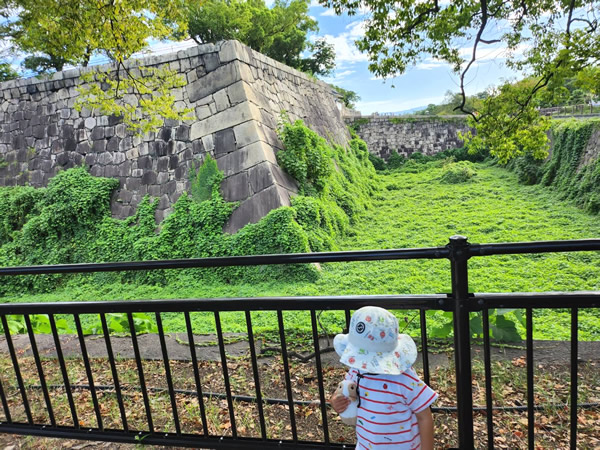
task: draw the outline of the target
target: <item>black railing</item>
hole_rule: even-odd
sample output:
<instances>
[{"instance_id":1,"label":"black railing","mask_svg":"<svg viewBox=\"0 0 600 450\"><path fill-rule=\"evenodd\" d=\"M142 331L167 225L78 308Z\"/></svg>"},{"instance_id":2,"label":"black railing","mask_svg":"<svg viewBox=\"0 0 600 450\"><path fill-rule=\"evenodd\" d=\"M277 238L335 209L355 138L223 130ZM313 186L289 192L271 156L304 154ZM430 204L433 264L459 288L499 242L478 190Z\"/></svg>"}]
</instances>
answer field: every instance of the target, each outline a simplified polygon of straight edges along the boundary
<instances>
[{"instance_id":1,"label":"black railing","mask_svg":"<svg viewBox=\"0 0 600 450\"><path fill-rule=\"evenodd\" d=\"M219 448L268 447L295 448L344 448L350 445L331 442L329 430L332 418L326 399L329 395L325 381L317 311L343 310L347 326L351 311L372 304L394 310L419 310L424 381L430 383L426 310L439 310L453 312L457 407L436 407L433 412L455 412L458 419L458 446L463 449L474 448L474 411L485 411L488 446L493 449L494 436L492 375L489 313L496 308L524 308L526 312L527 405L511 408L527 411L529 449L534 449L535 433L534 413L539 407L534 400L532 312L534 308L567 308L571 310L571 343L570 448L577 449L578 312L580 308L600 308L600 292L473 294L468 291L468 262L471 257L529 253L600 251L600 239L477 245L468 243L463 236L453 236L447 246L436 248L254 256L179 260L0 268L0 276L210 267L413 259L450 259L452 292L448 294L422 295L238 298L219 299L1 304L0 315L12 372L0 374L0 398L4 414L0 432L54 437L179 446ZM129 336L138 384L132 387L122 380L121 360L113 347L106 315L113 313L125 313L130 330L135 330L134 313L153 313L157 327L161 369L167 387L152 386L145 368L139 339L133 331ZM317 389L313 399L298 399L293 389L289 348L283 311L308 311L310 318ZM285 399L266 395L266 387L260 377L251 312L271 311L276 314L282 365ZM252 394L237 395L232 385L221 312L238 311L244 313L251 364ZM204 382L197 353L191 313L210 312L214 318L224 392L212 392ZM193 376L192 389L179 389L163 325L163 313L183 313ZM82 326L81 315L99 314L112 384L97 383ZM486 406L473 406L470 314L482 311ZM56 315L69 316L75 325L80 359L85 369L86 382L71 379L57 326ZM35 315L48 315L58 368L56 376L62 381L49 383L45 375L46 360L40 353L31 319ZM26 378L8 321L13 315L23 315L37 375L36 384ZM300 431L296 409L317 406L322 439L307 439ZM253 437L245 436L235 418L238 401L256 405L258 430ZM275 436L267 426L266 409L269 405L285 406L289 420L288 437ZM210 432L206 400L224 399L226 411L220 419L227 422L228 433ZM196 397L201 431L186 430L189 410L180 410L177 400L182 395ZM96 425L92 426L79 416L73 392L88 391ZM156 423L153 403L158 392L169 397L164 407L171 410L169 427ZM118 423L108 424L100 398L107 391L116 398ZM143 426L132 426L126 399L131 389L138 393L136 408L143 411ZM58 419L52 393L56 390L64 392L68 414L66 418Z\"/></svg>"}]
</instances>

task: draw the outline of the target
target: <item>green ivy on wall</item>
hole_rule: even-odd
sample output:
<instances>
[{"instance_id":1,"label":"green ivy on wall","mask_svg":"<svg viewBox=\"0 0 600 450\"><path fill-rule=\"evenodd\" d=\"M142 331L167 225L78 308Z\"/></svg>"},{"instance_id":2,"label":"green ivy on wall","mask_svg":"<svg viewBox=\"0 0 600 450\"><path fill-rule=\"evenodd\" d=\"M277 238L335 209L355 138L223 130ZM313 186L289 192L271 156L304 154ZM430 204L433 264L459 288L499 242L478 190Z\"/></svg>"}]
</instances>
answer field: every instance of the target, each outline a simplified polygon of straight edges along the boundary
<instances>
[{"instance_id":1,"label":"green ivy on wall","mask_svg":"<svg viewBox=\"0 0 600 450\"><path fill-rule=\"evenodd\" d=\"M533 184L540 183L555 190L561 198L572 200L580 207L591 213L596 214L600 212L600 158L597 157L584 166L582 159L590 138L594 132L600 128L600 120L596 119L580 120L567 120L554 122L551 129L553 141L552 154L548 161L537 160L530 157L520 157L511 162L508 166L517 173L521 182L525 184Z\"/></svg>"},{"instance_id":2,"label":"green ivy on wall","mask_svg":"<svg viewBox=\"0 0 600 450\"><path fill-rule=\"evenodd\" d=\"M124 220L112 219L110 211L110 197L118 185L118 180L91 176L84 168L74 168L59 173L50 182L47 188L16 187L0 188L0 266L8 266L211 257L219 256L307 252L336 249L335 240L370 204L369 195L374 189L371 183L374 173L364 141L353 139L348 148L332 146L301 123L289 124L283 134L285 168L294 172L303 186L302 193L292 199L292 206L273 210L257 223L247 225L232 236L222 230L237 204L224 201L219 188L223 175L209 155L190 178L191 192L183 194L173 206L173 212L158 225L154 219L158 201L147 196L140 202L134 215ZM219 281L281 279L310 280L319 275L313 265L296 266L238 267L123 273L103 273L81 276L102 282L165 283L182 273L201 279ZM63 275L4 277L0 282L0 293L52 290L73 276Z\"/></svg>"}]
</instances>

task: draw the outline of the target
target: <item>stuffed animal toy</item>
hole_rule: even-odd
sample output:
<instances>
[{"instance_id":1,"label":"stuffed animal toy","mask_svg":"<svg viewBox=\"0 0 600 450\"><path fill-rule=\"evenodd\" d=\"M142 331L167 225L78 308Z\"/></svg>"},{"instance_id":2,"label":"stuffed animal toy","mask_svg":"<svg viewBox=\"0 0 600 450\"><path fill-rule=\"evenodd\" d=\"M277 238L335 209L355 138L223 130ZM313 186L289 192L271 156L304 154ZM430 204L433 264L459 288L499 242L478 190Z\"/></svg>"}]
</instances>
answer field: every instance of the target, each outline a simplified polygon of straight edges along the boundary
<instances>
[{"instance_id":1,"label":"stuffed animal toy","mask_svg":"<svg viewBox=\"0 0 600 450\"><path fill-rule=\"evenodd\" d=\"M350 399L351 402L348 406L346 410L339 414L341 419L344 424L355 426L356 425L356 421L358 405L358 399L357 388L356 383L348 380L343 380L345 381L340 382L335 392L334 396L340 395L344 396Z\"/></svg>"}]
</instances>

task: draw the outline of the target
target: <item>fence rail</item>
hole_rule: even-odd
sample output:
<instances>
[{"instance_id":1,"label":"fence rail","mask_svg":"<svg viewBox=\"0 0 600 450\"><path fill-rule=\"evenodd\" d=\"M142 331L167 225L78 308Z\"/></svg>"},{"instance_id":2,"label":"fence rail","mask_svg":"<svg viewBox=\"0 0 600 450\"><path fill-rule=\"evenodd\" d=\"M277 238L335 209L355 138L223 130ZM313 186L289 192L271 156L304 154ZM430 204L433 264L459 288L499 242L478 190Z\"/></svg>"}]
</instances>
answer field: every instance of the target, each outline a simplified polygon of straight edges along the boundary
<instances>
[{"instance_id":1,"label":"fence rail","mask_svg":"<svg viewBox=\"0 0 600 450\"><path fill-rule=\"evenodd\" d=\"M595 116L600 115L600 105L596 103L571 105L566 105L554 107L544 108L539 108L538 110L541 115L550 116L563 116L586 115Z\"/></svg>"},{"instance_id":2,"label":"fence rail","mask_svg":"<svg viewBox=\"0 0 600 450\"><path fill-rule=\"evenodd\" d=\"M577 399L578 313L580 308L600 308L600 292L507 293L501 294L468 292L468 262L470 258L509 254L596 251L600 250L600 239L494 244L470 244L463 236L452 236L447 246L431 248L252 256L179 260L0 268L0 276L8 276L136 270L148 270L276 264L288 264L412 259L446 259L450 261L452 293L431 295L399 295L243 298L178 300L43 303L39 304L0 304L0 317L14 377L0 374L0 397L4 419L0 425L0 432L55 437L178 446L221 448L350 448L348 444L332 443L329 432L332 416L326 401L328 394L324 377L322 337L319 331L319 311L330 310L343 312L347 328L351 310L373 304L394 310L417 310L420 322L424 380L430 382L426 310L453 312L454 345L457 399L456 407L440 407L433 409L439 413L456 412L458 420L458 444L461 449L474 448L474 411L486 411L488 447L494 448L493 413L498 410L493 401L489 311L498 308L523 308L526 312L527 405L512 408L527 411L529 449L535 448L535 411L541 407L534 402L533 351L533 308L567 308L571 310L570 399L570 448L577 449ZM166 386L159 388L150 385L138 337L134 331L129 336L139 383L133 387L124 382L107 320L109 314L122 312L126 315L130 330L135 330L134 313L153 314L158 333L156 345L160 355ZM285 311L307 312L310 316L317 391L315 399L299 399L293 390L288 336L283 315ZM270 312L276 314L286 399L264 395L265 382L261 379L251 312ZM237 311L243 314L250 357L254 394L250 395L235 395L228 366L232 362L227 352L220 313ZM224 392L207 392L200 370L191 315L198 312L213 313ZM163 324L163 313L181 313L185 319L185 335L188 340L194 388L185 390L179 389ZM95 377L82 327L82 315L99 315L112 384L100 384ZM486 403L483 407L473 405L470 315L473 311L482 313ZM85 366L86 382L70 378L60 334L57 325L57 315L67 315L74 321L81 362ZM27 335L38 376L36 384L27 380L7 321L13 315L23 315ZM47 362L41 355L37 345L41 337L33 332L32 318L38 315L48 315L60 381L51 383L46 379ZM209 432L206 399L225 399L230 433L226 436ZM297 409L308 405L318 406L322 439L306 439L301 436ZM250 402L256 405L259 437L243 437L236 422L236 406L240 402ZM289 419L289 438L272 437L266 424L267 405L285 405ZM177 395L190 395L197 399L202 433L184 429L187 411L178 410ZM167 432L154 422L153 397L158 391L168 396L165 404L172 412L171 431ZM89 426L79 417L73 394L79 389L89 393L97 426ZM106 425L99 398L106 390L115 395L120 419L118 427ZM145 422L142 428L133 426L129 421L125 398L130 388L141 395L137 407L144 410ZM68 406L67 418L57 419L52 393L55 389L64 392ZM46 420L40 420L40 406L45 412ZM33 394L41 390L42 396Z\"/></svg>"}]
</instances>

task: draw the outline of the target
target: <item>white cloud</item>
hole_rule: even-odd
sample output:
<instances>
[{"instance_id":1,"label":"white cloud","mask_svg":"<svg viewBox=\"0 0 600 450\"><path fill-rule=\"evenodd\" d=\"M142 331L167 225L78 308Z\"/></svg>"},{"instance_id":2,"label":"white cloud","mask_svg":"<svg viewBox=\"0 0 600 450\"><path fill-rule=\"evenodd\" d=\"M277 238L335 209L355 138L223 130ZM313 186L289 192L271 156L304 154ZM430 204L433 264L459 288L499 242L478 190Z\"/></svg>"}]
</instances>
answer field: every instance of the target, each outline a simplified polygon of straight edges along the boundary
<instances>
[{"instance_id":1,"label":"white cloud","mask_svg":"<svg viewBox=\"0 0 600 450\"><path fill-rule=\"evenodd\" d=\"M351 37L355 38L359 38L363 36L364 36L366 23L364 20L360 20L352 22L350 24L346 25L345 29L350 31L348 31L348 33Z\"/></svg>"},{"instance_id":2,"label":"white cloud","mask_svg":"<svg viewBox=\"0 0 600 450\"><path fill-rule=\"evenodd\" d=\"M345 77L353 73L355 73L355 71L351 70L347 70L336 74L337 77Z\"/></svg>"},{"instance_id":3,"label":"white cloud","mask_svg":"<svg viewBox=\"0 0 600 450\"><path fill-rule=\"evenodd\" d=\"M343 33L337 36L327 35L323 36L326 41L334 46L336 57L336 63L349 63L351 64L360 62L364 62L368 60L367 56L359 51L354 44L354 38L349 35L349 33Z\"/></svg>"},{"instance_id":4,"label":"white cloud","mask_svg":"<svg viewBox=\"0 0 600 450\"><path fill-rule=\"evenodd\" d=\"M322 14L321 12L320 16L336 16L336 14L333 8L329 8L331 9L326 9Z\"/></svg>"},{"instance_id":5,"label":"white cloud","mask_svg":"<svg viewBox=\"0 0 600 450\"><path fill-rule=\"evenodd\" d=\"M340 72L336 71L333 76L323 78L323 81L330 84L337 84L341 82L347 78L349 76L355 73L355 71L353 70L344 70Z\"/></svg>"},{"instance_id":6,"label":"white cloud","mask_svg":"<svg viewBox=\"0 0 600 450\"><path fill-rule=\"evenodd\" d=\"M355 41L364 35L364 21L353 21L345 27L345 31L336 36L330 35L331 34L323 36L327 42L334 45L336 56L336 63L338 64L338 68L345 63L352 64L360 62L365 62L368 60L367 55L360 52L355 45Z\"/></svg>"},{"instance_id":7,"label":"white cloud","mask_svg":"<svg viewBox=\"0 0 600 450\"><path fill-rule=\"evenodd\" d=\"M419 63L414 67L418 70L430 70L439 68L444 67L449 67L447 63L441 62L433 61L431 62L425 62Z\"/></svg>"}]
</instances>

